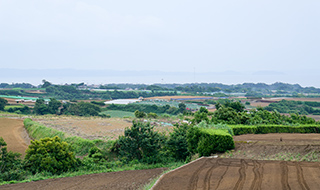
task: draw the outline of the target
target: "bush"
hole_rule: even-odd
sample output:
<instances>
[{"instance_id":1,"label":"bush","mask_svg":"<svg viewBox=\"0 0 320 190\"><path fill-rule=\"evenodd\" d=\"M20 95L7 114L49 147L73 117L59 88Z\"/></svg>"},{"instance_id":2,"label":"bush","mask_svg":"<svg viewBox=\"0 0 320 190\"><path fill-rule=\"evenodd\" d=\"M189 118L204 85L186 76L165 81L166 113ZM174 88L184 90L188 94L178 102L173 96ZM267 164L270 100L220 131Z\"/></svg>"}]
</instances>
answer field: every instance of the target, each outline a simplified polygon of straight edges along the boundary
<instances>
[{"instance_id":1,"label":"bush","mask_svg":"<svg viewBox=\"0 0 320 190\"><path fill-rule=\"evenodd\" d=\"M159 116L155 113L151 112L147 114L148 119L149 118L154 118L155 119Z\"/></svg>"},{"instance_id":2,"label":"bush","mask_svg":"<svg viewBox=\"0 0 320 190\"><path fill-rule=\"evenodd\" d=\"M320 133L320 126L318 125L300 125L296 126L280 125L260 125L256 126L240 125L233 125L235 126L231 126L233 130L235 135L250 134L258 134L277 133Z\"/></svg>"},{"instance_id":3,"label":"bush","mask_svg":"<svg viewBox=\"0 0 320 190\"><path fill-rule=\"evenodd\" d=\"M197 151L199 154L199 156L209 156L213 153L220 152L224 152L231 149L235 148L234 142L232 136L224 131L223 130L205 129L201 129L202 134L199 142L198 143Z\"/></svg>"},{"instance_id":4,"label":"bush","mask_svg":"<svg viewBox=\"0 0 320 190\"><path fill-rule=\"evenodd\" d=\"M25 173L22 168L22 161L20 158L21 154L19 153L14 153L10 151L7 151L7 145L3 138L1 136L0 139L0 182L3 181L20 180L24 179Z\"/></svg>"},{"instance_id":5,"label":"bush","mask_svg":"<svg viewBox=\"0 0 320 190\"><path fill-rule=\"evenodd\" d=\"M187 136L188 146L189 151L193 153L199 153L200 156L208 156L213 153L220 152L224 152L227 150L233 149L234 147L234 142L232 136L226 132L222 130L210 129L206 129L197 127L193 127L188 130Z\"/></svg>"},{"instance_id":6,"label":"bush","mask_svg":"<svg viewBox=\"0 0 320 190\"><path fill-rule=\"evenodd\" d=\"M67 143L63 141L57 136L52 138L47 137L39 140L31 141L31 144L26 151L25 162L25 168L32 172L34 174L40 172L48 172L54 174L59 174L66 171L73 170L80 164L80 160L75 158L75 154L71 150L71 146Z\"/></svg>"},{"instance_id":7,"label":"bush","mask_svg":"<svg viewBox=\"0 0 320 190\"><path fill-rule=\"evenodd\" d=\"M146 113L142 111L136 110L134 113L135 117L138 118L142 118L146 117Z\"/></svg>"}]
</instances>

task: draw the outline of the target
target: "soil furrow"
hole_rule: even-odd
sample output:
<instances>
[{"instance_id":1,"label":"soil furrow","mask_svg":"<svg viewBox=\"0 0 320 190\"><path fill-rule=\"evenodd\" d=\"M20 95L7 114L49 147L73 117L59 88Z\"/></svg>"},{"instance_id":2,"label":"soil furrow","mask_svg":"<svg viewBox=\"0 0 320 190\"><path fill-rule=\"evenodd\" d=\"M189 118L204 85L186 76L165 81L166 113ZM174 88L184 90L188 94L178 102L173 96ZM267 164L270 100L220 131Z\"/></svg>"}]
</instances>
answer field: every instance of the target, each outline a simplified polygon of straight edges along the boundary
<instances>
[{"instance_id":1,"label":"soil furrow","mask_svg":"<svg viewBox=\"0 0 320 190\"><path fill-rule=\"evenodd\" d=\"M237 171L239 171L239 175L240 175L238 180L234 188L232 189L237 190L243 189L243 186L245 182L246 178L246 172L247 164L245 160L241 159L241 166L239 170Z\"/></svg>"},{"instance_id":2,"label":"soil furrow","mask_svg":"<svg viewBox=\"0 0 320 190\"><path fill-rule=\"evenodd\" d=\"M298 182L301 188L301 189L306 190L310 190L310 189L307 184L305 180L303 175L303 171L299 163L297 162L295 165L297 170L297 174Z\"/></svg>"}]
</instances>

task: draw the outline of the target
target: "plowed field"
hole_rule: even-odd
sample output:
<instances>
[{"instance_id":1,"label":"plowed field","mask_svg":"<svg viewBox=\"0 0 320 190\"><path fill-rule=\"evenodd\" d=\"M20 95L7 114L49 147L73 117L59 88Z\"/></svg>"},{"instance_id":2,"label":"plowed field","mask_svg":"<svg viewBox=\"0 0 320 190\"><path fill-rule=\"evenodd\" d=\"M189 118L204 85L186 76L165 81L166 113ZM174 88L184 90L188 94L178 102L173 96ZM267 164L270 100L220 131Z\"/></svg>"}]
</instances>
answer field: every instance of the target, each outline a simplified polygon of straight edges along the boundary
<instances>
[{"instance_id":1,"label":"plowed field","mask_svg":"<svg viewBox=\"0 0 320 190\"><path fill-rule=\"evenodd\" d=\"M165 169L163 168L156 168L158 169L140 170L130 171L114 172L98 174L84 175L75 177L71 177L55 179L51 179L33 182L26 183L14 184L0 186L0 190L36 190L34 189L43 190L101 190L120 190L127 189L129 190L138 189L142 187L152 179L160 175Z\"/></svg>"},{"instance_id":2,"label":"plowed field","mask_svg":"<svg viewBox=\"0 0 320 190\"><path fill-rule=\"evenodd\" d=\"M0 118L0 137L4 137L3 138L7 144L7 147L9 151L18 152L22 154L23 157L27 148L30 143L30 140L27 133L24 128L22 120L16 119Z\"/></svg>"},{"instance_id":3,"label":"plowed field","mask_svg":"<svg viewBox=\"0 0 320 190\"><path fill-rule=\"evenodd\" d=\"M285 189L315 189L313 190L320 189L320 167L318 162L299 162L277 161L265 161L261 160L239 159L212 158L203 158L199 160L167 174L154 186L153 190L174 190L179 189L194 190L199 189L203 190L216 189L232 189L236 190L241 189L245 190L262 189L270 190Z\"/></svg>"}]
</instances>

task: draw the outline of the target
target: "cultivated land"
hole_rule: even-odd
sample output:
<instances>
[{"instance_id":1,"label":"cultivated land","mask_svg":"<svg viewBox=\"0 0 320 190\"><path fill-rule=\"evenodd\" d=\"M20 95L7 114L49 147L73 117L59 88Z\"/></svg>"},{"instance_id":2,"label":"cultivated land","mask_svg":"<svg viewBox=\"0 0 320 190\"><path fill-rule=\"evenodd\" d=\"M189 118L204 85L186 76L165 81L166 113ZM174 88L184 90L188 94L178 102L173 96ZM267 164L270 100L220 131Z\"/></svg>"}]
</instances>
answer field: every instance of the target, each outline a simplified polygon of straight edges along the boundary
<instances>
[{"instance_id":1,"label":"cultivated land","mask_svg":"<svg viewBox=\"0 0 320 190\"><path fill-rule=\"evenodd\" d=\"M96 174L84 175L80 176L63 178L55 179L49 179L40 181L25 183L4 185L0 186L0 190L18 190L16 189L31 190L37 189L46 190L86 190L90 189L99 190L112 190L135 189L139 189L149 182L154 178L160 175L165 169L163 168L156 168L158 169L140 170L115 172Z\"/></svg>"},{"instance_id":2,"label":"cultivated land","mask_svg":"<svg viewBox=\"0 0 320 190\"><path fill-rule=\"evenodd\" d=\"M25 156L25 152L27 148L30 143L30 139L25 129L24 130L23 120L17 119L0 118L0 137L4 137L3 138L7 144L7 147L9 151L17 152L21 153L23 157Z\"/></svg>"},{"instance_id":3,"label":"cultivated land","mask_svg":"<svg viewBox=\"0 0 320 190\"><path fill-rule=\"evenodd\" d=\"M167 174L154 186L153 190L173 190L180 189L193 190L200 189L204 190L215 189L242 189L246 190L255 189L264 189L268 190L273 189L300 189L320 189L320 173L318 172L320 168L319 163L305 162L270 161L243 159L209 158L203 158L199 160Z\"/></svg>"},{"instance_id":4,"label":"cultivated land","mask_svg":"<svg viewBox=\"0 0 320 190\"><path fill-rule=\"evenodd\" d=\"M124 135L124 131L126 127L132 126L132 118L107 118L87 117L65 116L42 116L44 117L39 116L32 119L48 127L62 131L71 136L78 136L87 139L92 139L113 140L117 139L119 135ZM160 125L154 128L159 131L164 132L171 130L172 126L160 126Z\"/></svg>"},{"instance_id":5,"label":"cultivated land","mask_svg":"<svg viewBox=\"0 0 320 190\"><path fill-rule=\"evenodd\" d=\"M190 164L170 173L166 174L153 189L187 189L191 190L196 189L287 189L320 189L319 172L320 166L319 162L304 162L307 161L319 161L320 157L320 134L272 134L242 135L234 137L236 148L229 152L217 155L219 158L202 158Z\"/></svg>"}]
</instances>

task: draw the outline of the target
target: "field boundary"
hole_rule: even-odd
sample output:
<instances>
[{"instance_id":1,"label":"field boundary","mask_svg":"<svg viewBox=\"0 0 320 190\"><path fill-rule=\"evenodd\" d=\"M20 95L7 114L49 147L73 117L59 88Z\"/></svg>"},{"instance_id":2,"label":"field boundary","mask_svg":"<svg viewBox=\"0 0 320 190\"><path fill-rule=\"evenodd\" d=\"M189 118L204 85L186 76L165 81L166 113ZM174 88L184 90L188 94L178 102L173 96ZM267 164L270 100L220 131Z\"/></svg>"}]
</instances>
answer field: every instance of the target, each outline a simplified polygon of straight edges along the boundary
<instances>
[{"instance_id":1,"label":"field boundary","mask_svg":"<svg viewBox=\"0 0 320 190\"><path fill-rule=\"evenodd\" d=\"M165 175L175 171L191 164L202 159L207 158L209 157L201 157L197 159L186 164L172 170L161 175L157 181L155 183L150 189L151 190L153 190L155 186L159 183L161 179L165 177Z\"/></svg>"}]
</instances>

